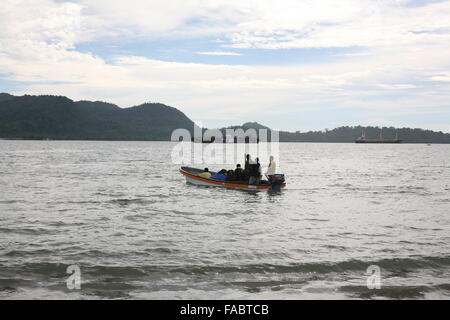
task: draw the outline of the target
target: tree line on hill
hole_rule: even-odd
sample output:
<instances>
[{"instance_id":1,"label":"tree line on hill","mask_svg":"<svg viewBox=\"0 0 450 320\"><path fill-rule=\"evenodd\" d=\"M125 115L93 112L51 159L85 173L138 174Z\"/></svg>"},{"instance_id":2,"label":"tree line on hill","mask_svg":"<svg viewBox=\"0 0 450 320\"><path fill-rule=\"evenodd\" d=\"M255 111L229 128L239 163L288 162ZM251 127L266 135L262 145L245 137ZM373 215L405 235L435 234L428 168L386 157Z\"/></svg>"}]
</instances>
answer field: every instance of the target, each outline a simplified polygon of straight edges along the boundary
<instances>
[{"instance_id":1,"label":"tree line on hill","mask_svg":"<svg viewBox=\"0 0 450 320\"><path fill-rule=\"evenodd\" d=\"M5 93L0 93L0 138L7 139L43 139L66 140L125 140L148 141L170 141L172 132L176 129L182 128L186 129L193 135L195 123L182 112L175 108L159 103L146 103L128 108L121 108L116 105L100 101L74 101L66 97L49 95L37 96L28 95L20 96L15 96ZM364 131L367 139L375 139L379 137L381 129L377 127L343 126L331 130L300 132L279 131L279 142L354 142ZM382 130L384 139L394 139L397 135L404 143L450 143L450 134L416 128L404 128L384 127ZM242 125L228 127L228 129L241 129L245 131L249 129L271 129L256 122L247 122ZM226 128L221 128L224 137L226 137Z\"/></svg>"}]
</instances>

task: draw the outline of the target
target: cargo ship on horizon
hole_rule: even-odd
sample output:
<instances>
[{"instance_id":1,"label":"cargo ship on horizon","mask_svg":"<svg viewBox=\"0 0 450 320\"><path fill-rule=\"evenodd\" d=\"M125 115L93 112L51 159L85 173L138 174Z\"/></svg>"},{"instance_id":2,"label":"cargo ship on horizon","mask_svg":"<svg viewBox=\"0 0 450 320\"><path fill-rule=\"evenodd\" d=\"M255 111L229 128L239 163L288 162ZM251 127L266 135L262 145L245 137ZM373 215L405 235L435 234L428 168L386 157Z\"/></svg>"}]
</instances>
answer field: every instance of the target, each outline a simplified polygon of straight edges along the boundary
<instances>
[{"instance_id":1,"label":"cargo ship on horizon","mask_svg":"<svg viewBox=\"0 0 450 320\"><path fill-rule=\"evenodd\" d=\"M379 144L386 143L390 144L395 143L400 143L403 141L398 138L398 131L396 134L396 138L394 139L384 139L382 134L382 130L381 128L380 134L380 138L378 139L368 139L366 138L364 130L363 130L362 134L359 138L355 140L355 143L375 143Z\"/></svg>"}]
</instances>

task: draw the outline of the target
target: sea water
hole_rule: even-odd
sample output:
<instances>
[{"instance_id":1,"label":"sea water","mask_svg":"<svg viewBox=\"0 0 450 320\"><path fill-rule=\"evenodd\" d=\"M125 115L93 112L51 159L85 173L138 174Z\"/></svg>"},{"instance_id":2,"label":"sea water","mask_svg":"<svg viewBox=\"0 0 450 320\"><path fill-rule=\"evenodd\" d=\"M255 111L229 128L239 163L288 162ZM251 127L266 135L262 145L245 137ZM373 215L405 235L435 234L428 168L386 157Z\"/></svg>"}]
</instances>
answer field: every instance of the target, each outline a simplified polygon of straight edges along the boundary
<instances>
[{"instance_id":1,"label":"sea water","mask_svg":"<svg viewBox=\"0 0 450 320\"><path fill-rule=\"evenodd\" d=\"M0 299L116 299L331 299L450 298L450 145L434 145L414 144L384 145L281 143L279 164L287 179L287 188L280 193L254 192L188 185L171 158L173 142L14 141L0 141ZM210 170L223 169L210 164ZM264 166L268 159L261 159Z\"/></svg>"}]
</instances>

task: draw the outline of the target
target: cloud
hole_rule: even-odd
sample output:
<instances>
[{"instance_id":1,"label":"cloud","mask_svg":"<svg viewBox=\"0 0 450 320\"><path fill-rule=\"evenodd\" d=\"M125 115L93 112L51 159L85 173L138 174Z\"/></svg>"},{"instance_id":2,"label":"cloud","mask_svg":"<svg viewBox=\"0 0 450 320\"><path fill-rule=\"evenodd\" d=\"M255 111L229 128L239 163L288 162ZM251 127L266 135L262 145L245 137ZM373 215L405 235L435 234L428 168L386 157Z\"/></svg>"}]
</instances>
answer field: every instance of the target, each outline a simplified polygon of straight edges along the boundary
<instances>
[{"instance_id":1,"label":"cloud","mask_svg":"<svg viewBox=\"0 0 450 320\"><path fill-rule=\"evenodd\" d=\"M241 56L242 54L240 53L228 51L204 51L202 52L196 52L196 54L203 55L224 56Z\"/></svg>"},{"instance_id":2,"label":"cloud","mask_svg":"<svg viewBox=\"0 0 450 320\"><path fill-rule=\"evenodd\" d=\"M78 4L66 2L64 3L56 3L50 0L34 1L23 1L4 0L0 9L0 28L1 32L0 37L2 52L9 50L6 45L12 45L16 42L25 49L27 44L38 43L45 43L60 49L70 49L78 39L81 24L80 20L82 7ZM39 52L23 52L21 51L16 54L36 55Z\"/></svg>"},{"instance_id":3,"label":"cloud","mask_svg":"<svg viewBox=\"0 0 450 320\"><path fill-rule=\"evenodd\" d=\"M14 1L6 0L0 8L0 68L6 79L23 83L23 91L14 93L61 94L76 99L101 99L128 106L150 100L162 102L179 107L196 119L251 119L258 115L264 115L269 118L278 113L320 112L354 108L368 113L376 110L382 114L423 112L449 109L450 41L448 33L450 6L448 1L408 8L409 1L382 0L378 1L280 1L165 1L164 5L151 1L110 2L105 0L64 2L48 0L37 1L29 0ZM150 39L182 39L210 36L221 38L219 45L230 48L259 48L275 50L290 48L358 47L358 53L346 53L329 62L298 65L240 65L210 64L162 61L141 56L119 55L107 61L94 54L76 51L77 44L89 41L117 43ZM201 55L240 55L240 53L213 48L195 53ZM420 31L440 30L434 33ZM386 119L381 115L375 118Z\"/></svg>"},{"instance_id":4,"label":"cloud","mask_svg":"<svg viewBox=\"0 0 450 320\"><path fill-rule=\"evenodd\" d=\"M338 47L362 46L373 47L395 45L407 45L411 44L440 42L450 38L450 22L448 18L450 11L450 1L434 3L418 7L407 7L408 1L397 1L383 0L379 1L361 0L347 0L341 1L323 0L321 1L284 1L282 6L278 1L264 1L255 6L253 13L247 16L245 21L239 22L239 31L229 34L230 43L224 46L239 48L264 48L268 49Z\"/></svg>"},{"instance_id":5,"label":"cloud","mask_svg":"<svg viewBox=\"0 0 450 320\"><path fill-rule=\"evenodd\" d=\"M380 87L386 89L398 90L407 89L413 89L418 88L418 86L413 84L379 84Z\"/></svg>"},{"instance_id":6,"label":"cloud","mask_svg":"<svg viewBox=\"0 0 450 320\"><path fill-rule=\"evenodd\" d=\"M445 82L450 82L450 73L441 73L441 74L430 77L430 80L434 81Z\"/></svg>"},{"instance_id":7,"label":"cloud","mask_svg":"<svg viewBox=\"0 0 450 320\"><path fill-rule=\"evenodd\" d=\"M218 34L226 31L237 24L244 17L239 6L233 5L233 0L229 2L222 0L215 1L197 0L184 1L180 0L168 0L163 3L157 1L133 0L128 2L103 0L92 1L88 0L80 0L76 2L83 6L83 36L89 41L101 38L121 38L126 37L130 39L153 37L167 37L176 36L191 37Z\"/></svg>"},{"instance_id":8,"label":"cloud","mask_svg":"<svg viewBox=\"0 0 450 320\"><path fill-rule=\"evenodd\" d=\"M267 49L366 46L370 47L424 43L433 43L448 40L450 36L450 1L431 2L418 5L416 1L402 0L382 0L378 1L366 0L301 0L250 0L246 1L230 0L217 0L213 1L199 0L168 0L163 3L143 0L118 1L100 0L75 0L71 2L24 0L15 1L6 0L6 9L1 9L5 16L14 16L16 11L27 12L15 25L38 36L33 30L33 26L44 26L49 33L42 33L41 37L55 36L61 39L60 30L66 31L64 24L71 20L73 25L80 24L75 41L80 42L117 39L128 41L165 37L199 37L208 35L222 37L225 41L221 46L236 48L263 48ZM6 25L12 20L7 19Z\"/></svg>"}]
</instances>

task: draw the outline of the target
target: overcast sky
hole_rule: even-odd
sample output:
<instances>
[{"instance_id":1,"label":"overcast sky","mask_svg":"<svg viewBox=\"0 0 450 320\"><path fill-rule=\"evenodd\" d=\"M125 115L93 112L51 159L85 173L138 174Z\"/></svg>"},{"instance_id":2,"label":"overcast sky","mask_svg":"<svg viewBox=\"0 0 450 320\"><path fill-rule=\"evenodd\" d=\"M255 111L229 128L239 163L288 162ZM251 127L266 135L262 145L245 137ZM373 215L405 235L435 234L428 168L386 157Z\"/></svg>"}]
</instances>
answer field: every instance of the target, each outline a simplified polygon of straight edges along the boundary
<instances>
[{"instance_id":1,"label":"overcast sky","mask_svg":"<svg viewBox=\"0 0 450 320\"><path fill-rule=\"evenodd\" d=\"M302 130L332 128L343 125L371 125L420 127L450 132L450 1L398 0L182 0L130 0L126 1L84 0L67 2L59 0L2 0L0 8L0 91L15 94L58 94L74 99L103 100L127 107L146 102L161 102L178 108L192 119L211 127L256 121L277 129Z\"/></svg>"}]
</instances>

